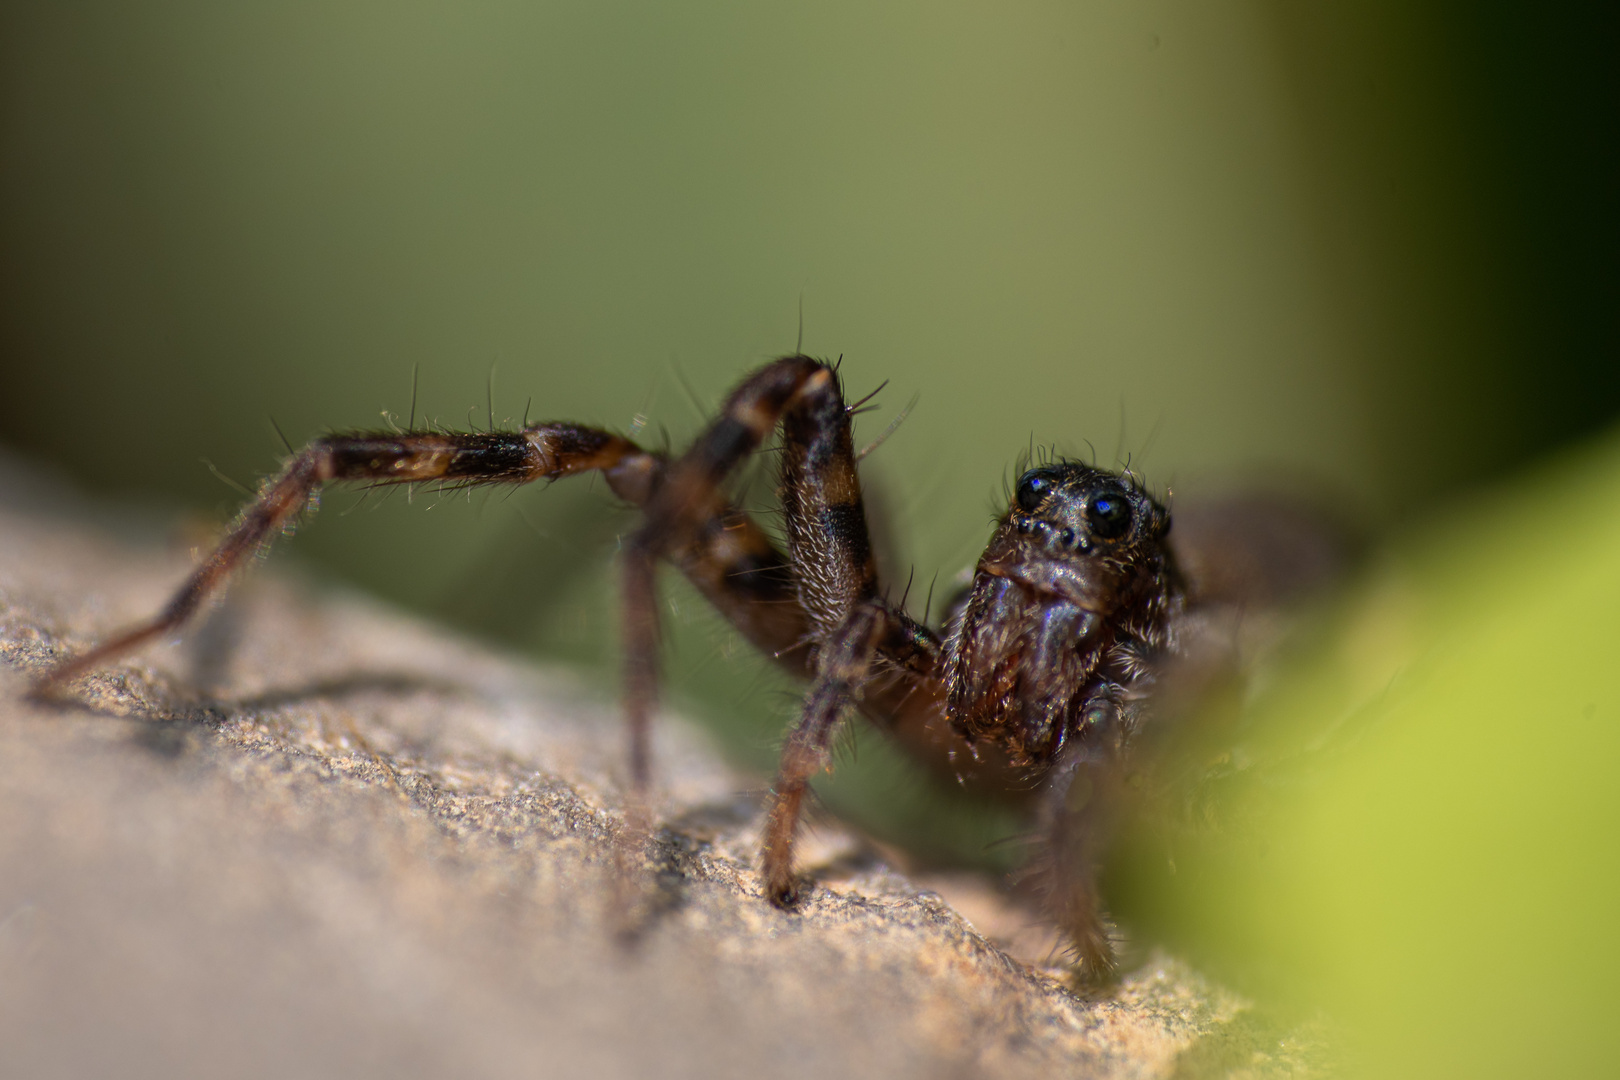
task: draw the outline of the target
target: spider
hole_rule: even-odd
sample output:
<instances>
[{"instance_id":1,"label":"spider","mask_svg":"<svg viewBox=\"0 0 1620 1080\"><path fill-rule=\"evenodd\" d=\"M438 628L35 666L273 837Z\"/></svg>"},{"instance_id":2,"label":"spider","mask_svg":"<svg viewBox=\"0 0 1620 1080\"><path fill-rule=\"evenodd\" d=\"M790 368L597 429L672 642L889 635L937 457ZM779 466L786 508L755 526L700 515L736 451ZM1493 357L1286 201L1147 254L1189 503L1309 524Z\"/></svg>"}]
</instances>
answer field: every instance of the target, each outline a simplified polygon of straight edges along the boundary
<instances>
[{"instance_id":1,"label":"spider","mask_svg":"<svg viewBox=\"0 0 1620 1080\"><path fill-rule=\"evenodd\" d=\"M330 434L313 440L266 481L221 541L156 617L48 670L35 686L43 694L181 626L246 561L296 520L327 483L484 485L525 483L599 471L614 494L641 510L643 519L621 552L624 696L632 793L643 797L650 784L649 723L657 694L659 625L654 572L660 560L671 562L751 643L809 682L798 720L784 741L762 839L762 880L770 901L791 909L807 887L793 870L794 838L811 777L830 767L833 737L848 714L856 710L915 750L990 764L1032 788L1046 849L1035 866L1050 915L1071 939L1081 980L1100 984L1114 977L1117 963L1098 887L1098 864L1153 685L1178 654L1192 598L1169 545L1170 514L1132 475L1059 459L1023 472L966 587L936 630L913 617L880 586L865 518L851 420L836 366L795 354L756 369L731 391L718 415L681 456L645 450L619 434L566 422L535 423L510 432L378 431ZM781 427L779 491L787 551L724 493L724 480Z\"/></svg>"}]
</instances>

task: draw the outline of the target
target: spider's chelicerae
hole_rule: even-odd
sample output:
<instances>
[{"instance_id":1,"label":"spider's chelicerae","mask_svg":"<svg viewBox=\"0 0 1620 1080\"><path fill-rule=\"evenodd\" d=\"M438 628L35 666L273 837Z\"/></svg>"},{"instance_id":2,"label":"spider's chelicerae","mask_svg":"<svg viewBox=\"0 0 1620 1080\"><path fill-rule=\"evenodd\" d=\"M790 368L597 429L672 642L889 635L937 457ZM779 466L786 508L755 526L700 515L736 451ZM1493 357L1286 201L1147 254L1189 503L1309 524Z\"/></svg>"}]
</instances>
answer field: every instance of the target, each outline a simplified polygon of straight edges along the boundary
<instances>
[{"instance_id":1,"label":"spider's chelicerae","mask_svg":"<svg viewBox=\"0 0 1620 1080\"><path fill-rule=\"evenodd\" d=\"M793 871L793 842L809 779L830 764L830 746L841 719L854 707L905 743L993 759L1034 788L1046 847L1036 866L1051 915L1071 937L1083 978L1101 982L1116 966L1095 880L1107 823L1151 686L1180 649L1181 626L1195 608L1167 544L1171 517L1131 476L1061 460L1024 472L965 590L938 631L918 621L885 594L875 570L852 443L851 413L833 366L798 354L762 366L732 391L719 414L683 455L669 459L610 432L566 422L536 423L512 432L379 431L329 435L312 441L263 486L221 542L156 618L48 671L37 687L46 692L183 624L248 559L302 512L325 483L513 485L598 470L616 496L641 509L644 521L624 546L622 609L631 779L642 793L649 783L648 726L657 691L659 634L654 571L661 558L674 564L751 643L810 681L800 715L784 744L763 839L763 880L771 901L791 908L804 888ZM722 483L781 426L780 488L787 551L727 496Z\"/></svg>"}]
</instances>

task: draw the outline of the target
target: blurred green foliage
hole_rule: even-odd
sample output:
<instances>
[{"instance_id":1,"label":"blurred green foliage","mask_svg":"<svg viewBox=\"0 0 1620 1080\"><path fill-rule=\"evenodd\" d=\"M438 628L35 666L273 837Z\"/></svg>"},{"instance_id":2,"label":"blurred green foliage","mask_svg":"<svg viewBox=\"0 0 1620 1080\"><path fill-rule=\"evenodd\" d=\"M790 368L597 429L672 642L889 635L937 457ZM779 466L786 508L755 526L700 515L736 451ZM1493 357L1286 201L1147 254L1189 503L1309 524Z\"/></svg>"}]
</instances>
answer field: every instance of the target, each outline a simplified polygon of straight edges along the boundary
<instances>
[{"instance_id":1,"label":"blurred green foliage","mask_svg":"<svg viewBox=\"0 0 1620 1080\"><path fill-rule=\"evenodd\" d=\"M1324 1007L1342 1026L1358 1075L1385 1077L1607 1076L1620 1056L1613 1016L1620 941L1613 915L1620 884L1620 788L1612 779L1620 754L1620 626L1620 435L1548 464L1448 511L1391 549L1308 659L1291 667L1253 703L1180 814L1147 815L1116 876L1117 893L1138 920L1285 1011Z\"/></svg>"}]
</instances>

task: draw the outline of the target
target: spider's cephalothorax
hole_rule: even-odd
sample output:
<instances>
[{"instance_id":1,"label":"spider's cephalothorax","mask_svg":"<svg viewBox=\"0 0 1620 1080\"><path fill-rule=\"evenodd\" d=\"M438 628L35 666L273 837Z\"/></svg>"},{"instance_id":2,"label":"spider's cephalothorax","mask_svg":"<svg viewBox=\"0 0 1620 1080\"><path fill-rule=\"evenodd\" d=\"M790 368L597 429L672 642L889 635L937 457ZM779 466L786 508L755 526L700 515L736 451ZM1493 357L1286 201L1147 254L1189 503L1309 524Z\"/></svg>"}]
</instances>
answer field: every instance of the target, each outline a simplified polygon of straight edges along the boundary
<instances>
[{"instance_id":1,"label":"spider's cephalothorax","mask_svg":"<svg viewBox=\"0 0 1620 1080\"><path fill-rule=\"evenodd\" d=\"M328 483L481 485L526 483L600 471L614 495L643 510L643 523L623 544L622 616L631 779L639 806L650 779L648 730L657 687L659 620L655 573L659 561L675 565L752 644L811 681L798 720L785 741L762 840L764 889L771 901L790 908L804 890L793 870L793 841L810 777L830 766L832 738L853 706L906 742L960 763L987 743L1000 749L1012 784L1033 787L1047 846L1035 867L1051 915L1070 933L1084 979L1107 979L1115 965L1095 880L1111 807L1144 692L1174 647L1183 593L1166 546L1169 516L1132 478L1065 461L1025 472L944 641L881 589L867 528L847 405L835 367L798 354L768 363L742 381L687 451L674 459L644 449L621 435L567 421L538 423L510 432L381 431L334 434L315 439L265 482L225 537L155 618L45 672L36 687L44 693L182 625L247 561L312 505L315 493ZM780 492L786 550L725 492L724 480L779 428L782 442Z\"/></svg>"},{"instance_id":2,"label":"spider's cephalothorax","mask_svg":"<svg viewBox=\"0 0 1620 1080\"><path fill-rule=\"evenodd\" d=\"M968 597L951 627L943 662L950 723L969 742L990 741L1001 745L1015 766L1045 765L1072 739L1124 738L1135 706L1169 644L1170 624L1181 595L1165 541L1171 523L1168 513L1129 478L1073 462L1057 462L1026 472L977 567Z\"/></svg>"}]
</instances>

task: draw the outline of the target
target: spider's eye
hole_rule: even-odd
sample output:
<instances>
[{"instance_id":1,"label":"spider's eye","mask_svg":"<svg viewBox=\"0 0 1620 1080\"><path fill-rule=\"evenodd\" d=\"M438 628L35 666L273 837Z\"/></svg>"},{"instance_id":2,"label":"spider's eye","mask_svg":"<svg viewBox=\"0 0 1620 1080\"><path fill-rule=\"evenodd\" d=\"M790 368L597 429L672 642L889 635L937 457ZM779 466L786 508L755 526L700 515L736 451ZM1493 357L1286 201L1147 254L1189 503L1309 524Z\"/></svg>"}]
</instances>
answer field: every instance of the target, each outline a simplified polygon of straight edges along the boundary
<instances>
[{"instance_id":1,"label":"spider's eye","mask_svg":"<svg viewBox=\"0 0 1620 1080\"><path fill-rule=\"evenodd\" d=\"M1030 470L1020 478L1016 492L1016 500L1020 508L1027 512L1033 512L1042 504L1057 484L1051 475L1040 470Z\"/></svg>"},{"instance_id":2,"label":"spider's eye","mask_svg":"<svg viewBox=\"0 0 1620 1080\"><path fill-rule=\"evenodd\" d=\"M1094 496L1087 507L1086 514L1093 535L1103 539L1116 539L1124 535L1131 527L1133 512L1132 504L1123 493L1105 492Z\"/></svg>"}]
</instances>

